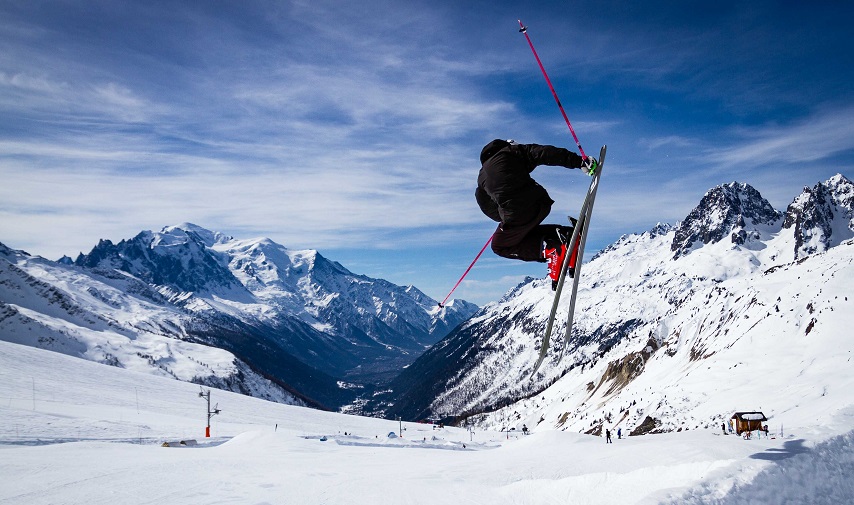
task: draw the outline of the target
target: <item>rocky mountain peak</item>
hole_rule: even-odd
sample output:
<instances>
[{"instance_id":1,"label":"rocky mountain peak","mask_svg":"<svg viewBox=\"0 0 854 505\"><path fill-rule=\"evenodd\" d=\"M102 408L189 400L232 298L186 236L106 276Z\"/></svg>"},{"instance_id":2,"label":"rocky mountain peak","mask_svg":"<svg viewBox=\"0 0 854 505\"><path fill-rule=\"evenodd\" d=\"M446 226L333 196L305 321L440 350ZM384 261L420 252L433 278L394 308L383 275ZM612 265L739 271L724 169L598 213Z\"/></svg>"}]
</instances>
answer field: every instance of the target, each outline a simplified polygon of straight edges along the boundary
<instances>
[{"instance_id":1,"label":"rocky mountain peak","mask_svg":"<svg viewBox=\"0 0 854 505\"><path fill-rule=\"evenodd\" d=\"M854 201L854 182L853 182L841 174L836 174L823 184L829 188L835 202L852 221L849 223L849 227L854 228Z\"/></svg>"},{"instance_id":2,"label":"rocky mountain peak","mask_svg":"<svg viewBox=\"0 0 854 505\"><path fill-rule=\"evenodd\" d=\"M161 237L172 237L180 240L185 237L192 237L193 240L200 242L208 247L213 247L214 245L224 243L234 239L232 237L225 235L219 232L215 232L189 222L187 222L174 226L166 226L157 234Z\"/></svg>"},{"instance_id":3,"label":"rocky mountain peak","mask_svg":"<svg viewBox=\"0 0 854 505\"><path fill-rule=\"evenodd\" d=\"M718 186L708 191L699 203L677 227L671 247L675 259L688 253L697 245L704 245L721 241L729 237L735 244L743 244L757 225L773 225L783 216L755 189L747 183L732 182L728 184Z\"/></svg>"},{"instance_id":4,"label":"rocky mountain peak","mask_svg":"<svg viewBox=\"0 0 854 505\"><path fill-rule=\"evenodd\" d=\"M794 256L798 258L826 250L854 236L854 183L841 174L837 174L824 182L820 182L811 188L805 186L803 192L787 207L783 227L787 229L794 228L795 245Z\"/></svg>"},{"instance_id":5,"label":"rocky mountain peak","mask_svg":"<svg viewBox=\"0 0 854 505\"><path fill-rule=\"evenodd\" d=\"M114 244L109 240L100 240L88 255L81 254L75 261L76 265L89 268L114 269L126 272L152 285L167 287L176 292L216 293L231 292L241 292L245 294L245 289L213 251L208 248L205 240L211 238L211 233L201 228L188 231L180 227L166 227L160 232L143 231L133 238Z\"/></svg>"}]
</instances>

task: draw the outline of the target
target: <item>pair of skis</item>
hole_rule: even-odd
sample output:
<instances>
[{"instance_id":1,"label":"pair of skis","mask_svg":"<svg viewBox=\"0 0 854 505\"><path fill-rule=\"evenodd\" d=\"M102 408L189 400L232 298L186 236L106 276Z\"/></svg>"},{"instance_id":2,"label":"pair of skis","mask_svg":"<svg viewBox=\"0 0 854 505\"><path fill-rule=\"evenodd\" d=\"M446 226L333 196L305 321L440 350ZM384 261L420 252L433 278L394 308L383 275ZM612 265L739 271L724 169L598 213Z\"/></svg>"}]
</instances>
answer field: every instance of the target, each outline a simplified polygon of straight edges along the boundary
<instances>
[{"instance_id":1,"label":"pair of skis","mask_svg":"<svg viewBox=\"0 0 854 505\"><path fill-rule=\"evenodd\" d=\"M599 163L594 172L588 191L581 208L577 222L567 247L567 252L564 257L554 294L554 298L538 358L530 377L535 375L548 353L551 335L555 320L558 307L573 251L577 247L577 253L565 334L558 361L562 359L570 336L573 323L576 299L585 245L594 203L598 188L602 168L605 158L607 146L603 146L600 151Z\"/></svg>"},{"instance_id":2,"label":"pair of skis","mask_svg":"<svg viewBox=\"0 0 854 505\"><path fill-rule=\"evenodd\" d=\"M570 262L576 247L578 252L576 257L571 296L565 335L558 360L562 359L569 339L571 335L578 285L583 257L583 253L591 217L607 146L603 146L600 151L599 163L592 175L592 180L580 212L579 217L569 242L555 290L554 299L540 350L539 356L531 374L532 379L548 354L551 333L553 328L557 311ZM533 44L527 32L527 27L519 20L520 32L524 35L542 73L578 148L581 156L584 160L588 158L583 149Z\"/></svg>"}]
</instances>

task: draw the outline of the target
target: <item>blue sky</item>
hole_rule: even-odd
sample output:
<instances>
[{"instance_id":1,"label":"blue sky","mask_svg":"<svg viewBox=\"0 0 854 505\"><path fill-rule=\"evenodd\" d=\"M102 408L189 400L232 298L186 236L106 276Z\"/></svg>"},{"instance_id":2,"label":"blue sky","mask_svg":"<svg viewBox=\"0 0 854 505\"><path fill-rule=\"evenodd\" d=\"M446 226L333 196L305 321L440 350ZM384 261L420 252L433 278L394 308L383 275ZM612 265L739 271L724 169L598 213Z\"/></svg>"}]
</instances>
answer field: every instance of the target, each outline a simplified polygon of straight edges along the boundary
<instances>
[{"instance_id":1,"label":"blue sky","mask_svg":"<svg viewBox=\"0 0 854 505\"><path fill-rule=\"evenodd\" d=\"M854 39L847 33L854 8L850 2L627 2L289 1L0 1L0 243L53 259L88 251L102 238L118 240L185 221L242 238L266 236L292 249L314 248L355 272L415 286L441 301L493 231L493 223L480 213L473 198L480 148L493 137L576 148L516 21L525 24L586 152L594 155L604 143L609 150L588 242L588 256L623 235L682 219L711 187L733 181L750 183L782 211L801 190L838 173L854 177ZM481 304L496 299L528 275L545 277L545 266L502 259L487 252L454 295ZM589 180L578 171L542 166L532 174L556 199L549 222L577 213Z\"/></svg>"}]
</instances>

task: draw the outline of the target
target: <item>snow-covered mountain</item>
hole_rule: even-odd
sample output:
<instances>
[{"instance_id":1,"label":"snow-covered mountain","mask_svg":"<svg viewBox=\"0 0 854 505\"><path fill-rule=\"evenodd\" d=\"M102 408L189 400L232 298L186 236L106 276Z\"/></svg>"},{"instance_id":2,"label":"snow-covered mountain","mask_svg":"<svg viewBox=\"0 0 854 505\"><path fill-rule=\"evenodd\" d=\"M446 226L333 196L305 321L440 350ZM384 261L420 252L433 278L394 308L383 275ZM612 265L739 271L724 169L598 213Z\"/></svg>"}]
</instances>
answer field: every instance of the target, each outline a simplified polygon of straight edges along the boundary
<instances>
[{"instance_id":1,"label":"snow-covered mountain","mask_svg":"<svg viewBox=\"0 0 854 505\"><path fill-rule=\"evenodd\" d=\"M849 337L854 321L854 228L851 180L838 175L799 194L784 213L777 211L750 185L733 183L711 189L686 219L676 225L659 225L648 232L624 236L583 265L573 330L562 361L558 362L565 326L568 298L562 304L549 356L536 376L531 377L552 301L552 292L544 279L529 279L486 307L418 359L390 384L391 392L378 397L368 409L405 418L461 417L491 427L520 425L596 433L606 427L636 433L719 426L735 411L757 409L774 416L819 397L823 415L847 406L850 397L839 393L854 387L854 341Z\"/></svg>"},{"instance_id":2,"label":"snow-covered mountain","mask_svg":"<svg viewBox=\"0 0 854 505\"><path fill-rule=\"evenodd\" d=\"M122 367L145 368L189 380L274 399L299 398L303 402L337 408L353 400L362 388L381 384L478 309L460 299L440 310L437 303L414 287L400 287L386 281L355 274L312 250L292 251L268 239L239 240L187 223L156 232L146 231L116 244L104 239L88 253L54 262L3 246L0 250L0 339L27 344ZM258 392L257 381L270 385L269 392Z\"/></svg>"},{"instance_id":3,"label":"snow-covered mountain","mask_svg":"<svg viewBox=\"0 0 854 505\"><path fill-rule=\"evenodd\" d=\"M729 237L734 244L743 245L749 240L761 240L762 236L759 230L769 231L779 227L782 213L776 210L753 188L746 184L732 183L714 188L706 193L699 204L676 228L671 248L677 258L690 252L693 248L720 241Z\"/></svg>"},{"instance_id":4,"label":"snow-covered mountain","mask_svg":"<svg viewBox=\"0 0 854 505\"><path fill-rule=\"evenodd\" d=\"M305 398L291 391L284 380L269 380L231 352L204 344L204 335L209 332L224 336L240 330L212 324L204 318L196 317L171 304L157 291L139 279L116 271L105 270L102 275L12 250L0 243L0 340L46 349L110 365L207 385L286 403L305 404Z\"/></svg>"},{"instance_id":5,"label":"snow-covered mountain","mask_svg":"<svg viewBox=\"0 0 854 505\"><path fill-rule=\"evenodd\" d=\"M793 228L795 240L795 257L800 258L818 252L823 252L847 239L851 238L851 231L854 226L854 187L849 180L839 173L823 184L819 183L812 188L804 188L803 193L790 204L785 214L784 228Z\"/></svg>"}]
</instances>

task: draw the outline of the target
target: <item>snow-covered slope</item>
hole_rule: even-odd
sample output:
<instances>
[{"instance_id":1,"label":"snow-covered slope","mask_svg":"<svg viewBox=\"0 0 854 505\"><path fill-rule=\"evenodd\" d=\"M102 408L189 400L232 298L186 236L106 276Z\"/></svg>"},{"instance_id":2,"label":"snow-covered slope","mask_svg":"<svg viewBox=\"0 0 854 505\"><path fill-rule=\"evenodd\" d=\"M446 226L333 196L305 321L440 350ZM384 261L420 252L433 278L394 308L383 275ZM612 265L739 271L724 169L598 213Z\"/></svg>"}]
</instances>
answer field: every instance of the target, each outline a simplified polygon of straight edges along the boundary
<instances>
[{"instance_id":1,"label":"snow-covered slope","mask_svg":"<svg viewBox=\"0 0 854 505\"><path fill-rule=\"evenodd\" d=\"M583 266L573 333L562 362L556 361L564 340L567 299L558 314L557 337L540 373L530 379L553 296L545 280L529 280L485 308L414 363L390 385L394 390L377 409L409 418L463 416L490 427L525 422L531 427L596 433L605 428L620 428L625 432L670 431L718 426L737 410L762 410L780 425L789 417L825 416L854 404L854 343L847 330L854 325L854 229L851 225L851 182L839 175L798 196L786 212L786 223L751 186L734 183L712 189L684 221L675 226L661 225L644 234L624 236ZM812 254L806 255L805 243L815 244Z\"/></svg>"},{"instance_id":2,"label":"snow-covered slope","mask_svg":"<svg viewBox=\"0 0 854 505\"><path fill-rule=\"evenodd\" d=\"M365 386L369 390L389 378L478 308L460 299L438 312L437 303L413 287L400 287L383 280L357 275L313 251L292 251L267 239L239 240L187 223L154 232L146 231L116 244L104 239L88 254L53 262L0 246L0 340L19 342L122 367L147 368L179 378L213 385L224 380L229 389L271 398L299 398L334 409L352 401ZM258 391L258 382L277 383L267 392Z\"/></svg>"},{"instance_id":3,"label":"snow-covered slope","mask_svg":"<svg viewBox=\"0 0 854 505\"><path fill-rule=\"evenodd\" d=\"M416 504L461 503L517 504L522 503L646 504L665 503L807 503L818 505L849 503L854 499L852 410L831 418L786 425L786 434L745 440L709 429L617 440L608 445L601 437L555 431L538 432L533 435L435 426L344 415L273 403L222 391L211 392L211 404L221 411L211 419L211 439L204 438L207 406L196 385L94 363L34 348L0 341L0 504L123 504L298 503L304 505L402 503Z\"/></svg>"}]
</instances>

